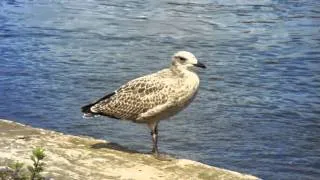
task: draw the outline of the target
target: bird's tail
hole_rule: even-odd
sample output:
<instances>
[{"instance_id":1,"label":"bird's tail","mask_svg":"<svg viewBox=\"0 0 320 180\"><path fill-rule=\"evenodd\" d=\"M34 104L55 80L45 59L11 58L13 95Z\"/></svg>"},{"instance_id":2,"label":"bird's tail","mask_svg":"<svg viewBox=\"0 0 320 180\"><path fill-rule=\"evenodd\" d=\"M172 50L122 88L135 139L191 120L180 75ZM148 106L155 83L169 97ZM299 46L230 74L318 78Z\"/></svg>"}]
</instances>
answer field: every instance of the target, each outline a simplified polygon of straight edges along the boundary
<instances>
[{"instance_id":1,"label":"bird's tail","mask_svg":"<svg viewBox=\"0 0 320 180\"><path fill-rule=\"evenodd\" d=\"M86 105L82 107L81 108L81 112L85 113L84 114L84 117L90 117L92 116L99 115L99 112L93 112L91 109L91 107L95 105L100 102L109 98L115 94L115 92L111 92L113 93L108 94L94 102L90 104Z\"/></svg>"},{"instance_id":2,"label":"bird's tail","mask_svg":"<svg viewBox=\"0 0 320 180\"><path fill-rule=\"evenodd\" d=\"M86 105L82 107L81 108L81 112L84 113L83 116L83 118L87 118L85 119L95 117L96 115L95 113L91 111L91 107L95 104L93 103L91 104Z\"/></svg>"},{"instance_id":3,"label":"bird's tail","mask_svg":"<svg viewBox=\"0 0 320 180\"><path fill-rule=\"evenodd\" d=\"M87 104L89 105L84 105L86 106L81 107L81 112L85 113L86 114L91 114L94 112L91 111L91 107L95 104Z\"/></svg>"}]
</instances>

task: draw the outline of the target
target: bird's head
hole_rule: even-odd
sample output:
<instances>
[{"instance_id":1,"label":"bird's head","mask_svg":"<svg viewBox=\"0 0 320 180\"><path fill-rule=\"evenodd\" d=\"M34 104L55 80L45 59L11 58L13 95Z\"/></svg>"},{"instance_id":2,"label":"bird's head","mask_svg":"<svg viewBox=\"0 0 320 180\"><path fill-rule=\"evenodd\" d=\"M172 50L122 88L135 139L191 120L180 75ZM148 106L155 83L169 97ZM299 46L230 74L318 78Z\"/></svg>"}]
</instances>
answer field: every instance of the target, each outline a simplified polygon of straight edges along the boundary
<instances>
[{"instance_id":1,"label":"bird's head","mask_svg":"<svg viewBox=\"0 0 320 180\"><path fill-rule=\"evenodd\" d=\"M195 56L191 53L186 51L180 51L176 53L175 53L173 57L172 58L172 65L178 67L178 68L182 68L191 70L195 68L194 67L206 68L206 66L198 61Z\"/></svg>"}]
</instances>

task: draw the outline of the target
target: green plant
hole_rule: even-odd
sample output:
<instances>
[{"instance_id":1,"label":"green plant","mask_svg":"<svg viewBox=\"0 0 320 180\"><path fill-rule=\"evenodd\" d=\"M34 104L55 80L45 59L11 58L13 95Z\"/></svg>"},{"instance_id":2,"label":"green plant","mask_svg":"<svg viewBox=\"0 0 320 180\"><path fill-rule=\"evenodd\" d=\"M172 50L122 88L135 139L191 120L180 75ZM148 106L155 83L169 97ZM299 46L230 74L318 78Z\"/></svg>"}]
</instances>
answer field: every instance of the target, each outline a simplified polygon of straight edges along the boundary
<instances>
[{"instance_id":1,"label":"green plant","mask_svg":"<svg viewBox=\"0 0 320 180\"><path fill-rule=\"evenodd\" d=\"M27 173L25 169L23 169L24 163L16 162L15 163L11 163L9 166L9 169L10 167L12 171L11 172L14 180L27 180L28 178L28 177Z\"/></svg>"},{"instance_id":2,"label":"green plant","mask_svg":"<svg viewBox=\"0 0 320 180\"><path fill-rule=\"evenodd\" d=\"M43 165L44 167L45 163L41 162L44 158L45 157L44 150L43 148L38 147L34 149L31 156L30 157L33 162L33 166L28 166L28 169L31 174L30 179L33 180L37 180L44 179L40 174L43 170Z\"/></svg>"},{"instance_id":3,"label":"green plant","mask_svg":"<svg viewBox=\"0 0 320 180\"><path fill-rule=\"evenodd\" d=\"M7 167L0 169L0 180L42 180L46 179L40 175L42 174L40 174L43 170L43 166L46 164L41 161L45 158L44 148L37 147L32 151L32 155L30 157L33 162L33 166L27 166L28 172L24 167L23 169L24 163L18 162L10 163Z\"/></svg>"}]
</instances>

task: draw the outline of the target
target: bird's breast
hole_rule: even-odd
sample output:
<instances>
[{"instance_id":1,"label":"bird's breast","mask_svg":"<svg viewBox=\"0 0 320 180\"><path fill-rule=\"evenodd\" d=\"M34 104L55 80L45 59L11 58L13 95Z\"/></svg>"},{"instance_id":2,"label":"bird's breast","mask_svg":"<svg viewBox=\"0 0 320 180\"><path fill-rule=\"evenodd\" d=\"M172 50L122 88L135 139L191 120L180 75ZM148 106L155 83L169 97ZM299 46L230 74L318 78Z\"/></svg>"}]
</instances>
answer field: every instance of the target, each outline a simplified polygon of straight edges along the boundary
<instances>
[{"instance_id":1,"label":"bird's breast","mask_svg":"<svg viewBox=\"0 0 320 180\"><path fill-rule=\"evenodd\" d=\"M181 82L178 88L175 99L178 106L182 107L186 107L194 98L197 93L199 85L199 80L198 76L195 73L191 72L187 72L181 80Z\"/></svg>"},{"instance_id":2,"label":"bird's breast","mask_svg":"<svg viewBox=\"0 0 320 180\"><path fill-rule=\"evenodd\" d=\"M185 81L186 87L185 87L190 94L191 95L192 95L197 92L199 85L200 81L198 76L197 74L193 72L189 72L186 76L186 80Z\"/></svg>"}]
</instances>

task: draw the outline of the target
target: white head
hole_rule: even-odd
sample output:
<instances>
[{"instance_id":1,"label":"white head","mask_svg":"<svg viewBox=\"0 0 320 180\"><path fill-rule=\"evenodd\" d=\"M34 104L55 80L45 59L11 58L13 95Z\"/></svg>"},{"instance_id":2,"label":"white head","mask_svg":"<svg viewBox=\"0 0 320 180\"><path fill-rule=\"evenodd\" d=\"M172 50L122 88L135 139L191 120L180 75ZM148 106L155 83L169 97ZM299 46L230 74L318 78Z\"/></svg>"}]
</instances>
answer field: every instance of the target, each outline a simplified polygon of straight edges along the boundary
<instances>
[{"instance_id":1,"label":"white head","mask_svg":"<svg viewBox=\"0 0 320 180\"><path fill-rule=\"evenodd\" d=\"M181 68L190 69L190 70L194 68L195 67L206 68L204 64L200 63L192 53L185 51L178 51L172 58L172 65Z\"/></svg>"}]
</instances>

